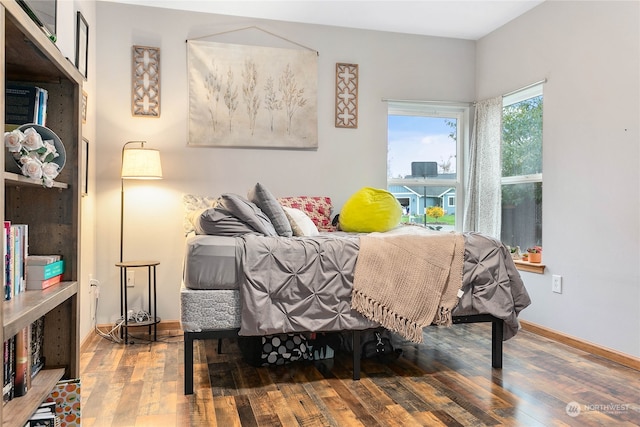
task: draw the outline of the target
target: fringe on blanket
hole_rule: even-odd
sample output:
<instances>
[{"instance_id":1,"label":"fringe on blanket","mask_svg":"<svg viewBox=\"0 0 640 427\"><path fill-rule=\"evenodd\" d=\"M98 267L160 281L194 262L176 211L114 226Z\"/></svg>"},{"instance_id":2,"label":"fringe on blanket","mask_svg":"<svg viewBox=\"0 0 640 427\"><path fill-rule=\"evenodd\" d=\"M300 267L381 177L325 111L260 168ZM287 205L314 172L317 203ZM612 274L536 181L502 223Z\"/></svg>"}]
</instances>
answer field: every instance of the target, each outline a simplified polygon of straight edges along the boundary
<instances>
[{"instance_id":1,"label":"fringe on blanket","mask_svg":"<svg viewBox=\"0 0 640 427\"><path fill-rule=\"evenodd\" d=\"M384 326L385 328L397 333L414 343L424 343L423 326L399 315L391 311L386 307L374 300L359 292L354 290L352 294L352 308L360 313L367 318ZM451 311L444 307L439 307L433 324L445 326L450 326L452 323Z\"/></svg>"},{"instance_id":2,"label":"fringe on blanket","mask_svg":"<svg viewBox=\"0 0 640 427\"><path fill-rule=\"evenodd\" d=\"M452 314L450 309L442 306L440 306L437 311L434 319L433 324L439 326L452 326Z\"/></svg>"}]
</instances>

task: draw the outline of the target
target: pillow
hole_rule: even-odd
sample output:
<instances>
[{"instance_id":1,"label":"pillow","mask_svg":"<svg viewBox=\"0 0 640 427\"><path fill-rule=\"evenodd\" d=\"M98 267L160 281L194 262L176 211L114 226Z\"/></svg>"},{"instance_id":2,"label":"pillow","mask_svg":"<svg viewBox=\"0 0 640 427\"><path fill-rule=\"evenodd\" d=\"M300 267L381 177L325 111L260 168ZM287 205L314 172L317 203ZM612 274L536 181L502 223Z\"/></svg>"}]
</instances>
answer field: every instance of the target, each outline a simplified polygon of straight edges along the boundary
<instances>
[{"instance_id":1,"label":"pillow","mask_svg":"<svg viewBox=\"0 0 640 427\"><path fill-rule=\"evenodd\" d=\"M303 212L301 210L287 207L283 207L284 212L290 223L292 231L294 236L315 236L319 234L319 232L316 226L312 220Z\"/></svg>"},{"instance_id":2,"label":"pillow","mask_svg":"<svg viewBox=\"0 0 640 427\"><path fill-rule=\"evenodd\" d=\"M231 193L226 193L221 195L217 202L217 208L222 210L231 215L239 219L259 233L268 236L277 236L275 229L269 218L253 203L241 196Z\"/></svg>"},{"instance_id":3,"label":"pillow","mask_svg":"<svg viewBox=\"0 0 640 427\"><path fill-rule=\"evenodd\" d=\"M201 211L208 208L215 207L217 197L188 194L183 194L183 204L185 215L183 221L183 227L186 235L194 230L194 221Z\"/></svg>"},{"instance_id":4,"label":"pillow","mask_svg":"<svg viewBox=\"0 0 640 427\"><path fill-rule=\"evenodd\" d=\"M402 214L402 209L398 201L391 193L386 190L368 187L364 187L352 195L347 201L340 212L339 221L340 226L343 231L352 232L382 232L387 231L398 226L400 222Z\"/></svg>"},{"instance_id":5,"label":"pillow","mask_svg":"<svg viewBox=\"0 0 640 427\"><path fill-rule=\"evenodd\" d=\"M249 190L248 197L249 201L255 204L268 216L274 227L278 235L285 237L291 237L293 233L289 222L281 205L268 189L263 186L258 182L253 189Z\"/></svg>"},{"instance_id":6,"label":"pillow","mask_svg":"<svg viewBox=\"0 0 640 427\"><path fill-rule=\"evenodd\" d=\"M318 229L320 231L335 231L336 229L331 223L332 203L330 197L297 196L299 197L285 197L277 199L283 207L288 207L298 209L302 211L311 219Z\"/></svg>"},{"instance_id":7,"label":"pillow","mask_svg":"<svg viewBox=\"0 0 640 427\"><path fill-rule=\"evenodd\" d=\"M240 219L219 208L209 208L196 211L193 215L193 224L195 233L200 234L224 236L228 236L232 237L239 236L246 234L261 234Z\"/></svg>"}]
</instances>

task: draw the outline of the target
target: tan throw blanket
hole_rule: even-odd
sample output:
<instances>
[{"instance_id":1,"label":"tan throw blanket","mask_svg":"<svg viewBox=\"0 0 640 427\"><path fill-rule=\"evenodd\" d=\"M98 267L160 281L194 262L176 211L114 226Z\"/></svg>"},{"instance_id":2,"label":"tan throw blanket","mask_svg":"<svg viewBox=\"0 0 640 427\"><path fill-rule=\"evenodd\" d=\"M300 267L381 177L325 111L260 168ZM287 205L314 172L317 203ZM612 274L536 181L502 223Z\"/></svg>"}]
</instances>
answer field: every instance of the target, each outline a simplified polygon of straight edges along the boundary
<instances>
[{"instance_id":1,"label":"tan throw blanket","mask_svg":"<svg viewBox=\"0 0 640 427\"><path fill-rule=\"evenodd\" d=\"M458 292L462 285L464 257L464 239L461 233L434 232L416 227L400 227L385 233L372 233L360 237L360 247L354 275L354 282L351 307L368 318L414 342L419 343L423 342L422 329L432 324L443 325L451 325L451 312L458 302Z\"/></svg>"}]
</instances>

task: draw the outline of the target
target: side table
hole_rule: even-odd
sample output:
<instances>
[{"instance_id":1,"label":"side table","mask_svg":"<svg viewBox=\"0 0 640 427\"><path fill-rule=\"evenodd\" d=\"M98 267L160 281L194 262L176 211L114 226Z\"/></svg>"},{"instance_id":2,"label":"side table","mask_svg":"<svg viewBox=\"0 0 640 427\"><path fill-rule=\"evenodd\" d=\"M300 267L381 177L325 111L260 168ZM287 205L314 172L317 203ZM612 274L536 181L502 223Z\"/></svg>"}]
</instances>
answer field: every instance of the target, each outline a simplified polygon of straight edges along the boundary
<instances>
[{"instance_id":1,"label":"side table","mask_svg":"<svg viewBox=\"0 0 640 427\"><path fill-rule=\"evenodd\" d=\"M135 327L148 326L148 332L151 336L151 330L153 326L153 340L157 341L157 325L161 319L157 317L156 304L156 267L160 263L157 261L128 261L124 262L119 262L115 264L120 270L120 301L121 315L124 322L121 331L121 336L127 344L128 327ZM128 268L140 268L146 266L148 273L148 308L149 318L139 321L129 321L128 310L127 283L126 282Z\"/></svg>"}]
</instances>

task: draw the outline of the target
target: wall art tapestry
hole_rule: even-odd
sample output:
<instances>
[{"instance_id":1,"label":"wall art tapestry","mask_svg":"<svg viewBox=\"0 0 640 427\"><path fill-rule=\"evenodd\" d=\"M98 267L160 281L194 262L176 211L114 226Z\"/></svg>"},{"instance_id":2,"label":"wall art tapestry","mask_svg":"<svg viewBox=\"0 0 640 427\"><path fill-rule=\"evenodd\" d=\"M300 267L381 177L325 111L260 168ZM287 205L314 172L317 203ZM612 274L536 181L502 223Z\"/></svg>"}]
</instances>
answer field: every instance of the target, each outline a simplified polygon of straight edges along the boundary
<instances>
[{"instance_id":1,"label":"wall art tapestry","mask_svg":"<svg viewBox=\"0 0 640 427\"><path fill-rule=\"evenodd\" d=\"M195 146L314 149L318 147L317 136L317 52L299 49L289 49L187 40L189 100L189 134L188 145Z\"/></svg>"},{"instance_id":2,"label":"wall art tapestry","mask_svg":"<svg viewBox=\"0 0 640 427\"><path fill-rule=\"evenodd\" d=\"M357 128L358 116L358 64L336 63L336 97L335 120L335 127L342 128Z\"/></svg>"}]
</instances>

